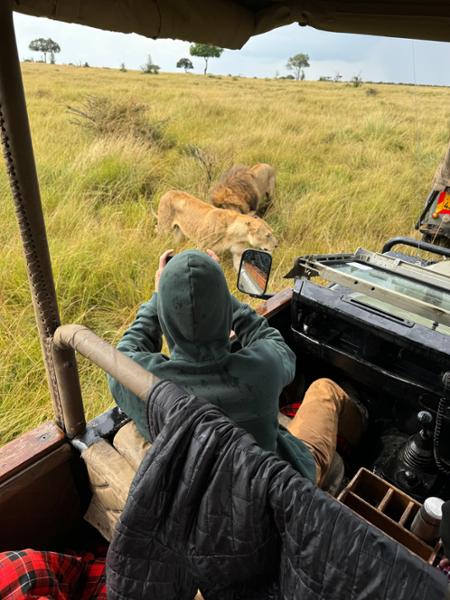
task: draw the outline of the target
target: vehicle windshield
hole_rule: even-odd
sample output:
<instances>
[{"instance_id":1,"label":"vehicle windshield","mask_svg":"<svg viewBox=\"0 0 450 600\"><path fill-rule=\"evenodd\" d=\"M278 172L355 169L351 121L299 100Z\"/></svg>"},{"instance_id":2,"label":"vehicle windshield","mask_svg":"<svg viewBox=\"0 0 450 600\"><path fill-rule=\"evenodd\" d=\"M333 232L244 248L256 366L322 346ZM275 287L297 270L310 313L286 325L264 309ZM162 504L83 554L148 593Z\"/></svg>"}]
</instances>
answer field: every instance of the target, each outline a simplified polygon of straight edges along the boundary
<instances>
[{"instance_id":1,"label":"vehicle windshield","mask_svg":"<svg viewBox=\"0 0 450 600\"><path fill-rule=\"evenodd\" d=\"M446 335L450 335L450 327L443 324L436 324L436 322L423 316L403 309L391 303L380 300L358 292L350 294L349 298L361 304L389 314L405 321L410 321L437 331Z\"/></svg>"},{"instance_id":2,"label":"vehicle windshield","mask_svg":"<svg viewBox=\"0 0 450 600\"><path fill-rule=\"evenodd\" d=\"M446 310L450 310L450 292L408 278L382 269L354 261L334 266L336 270L349 274L367 282L372 283L387 290L390 290ZM427 327L446 335L450 335L450 327L442 323L438 323L432 318L428 318L423 314L397 306L394 301L390 300L389 293L382 299L359 292L355 292L346 297L353 301L401 319Z\"/></svg>"},{"instance_id":3,"label":"vehicle windshield","mask_svg":"<svg viewBox=\"0 0 450 600\"><path fill-rule=\"evenodd\" d=\"M338 271L357 276L358 279L363 280L404 295L446 310L450 312L450 292L408 278L376 267L356 262L339 264L334 267Z\"/></svg>"}]
</instances>

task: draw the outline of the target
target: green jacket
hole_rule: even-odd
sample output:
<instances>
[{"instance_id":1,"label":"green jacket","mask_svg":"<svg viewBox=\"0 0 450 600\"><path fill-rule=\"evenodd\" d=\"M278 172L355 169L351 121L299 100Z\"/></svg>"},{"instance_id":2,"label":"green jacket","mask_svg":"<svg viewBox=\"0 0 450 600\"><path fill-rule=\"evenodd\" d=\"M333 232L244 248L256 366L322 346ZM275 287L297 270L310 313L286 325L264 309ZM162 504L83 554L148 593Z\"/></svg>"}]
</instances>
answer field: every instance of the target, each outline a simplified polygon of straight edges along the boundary
<instances>
[{"instance_id":1,"label":"green jacket","mask_svg":"<svg viewBox=\"0 0 450 600\"><path fill-rule=\"evenodd\" d=\"M136 319L118 345L118 349L158 377L172 381L187 391L216 405L238 425L251 434L262 448L274 452L291 463L299 472L313 481L315 477L314 459L304 443L293 436L278 423L278 399L283 388L293 379L295 371L295 355L283 340L281 334L251 308L230 295L223 272L219 265L205 254L197 251L187 251L173 257L162 272L158 293L139 308ZM148 438L144 403L110 376L109 385L116 402L135 422L142 435ZM231 353L229 336L232 328L236 334L242 348ZM161 353L163 333L166 338L170 351L170 358Z\"/></svg>"}]
</instances>

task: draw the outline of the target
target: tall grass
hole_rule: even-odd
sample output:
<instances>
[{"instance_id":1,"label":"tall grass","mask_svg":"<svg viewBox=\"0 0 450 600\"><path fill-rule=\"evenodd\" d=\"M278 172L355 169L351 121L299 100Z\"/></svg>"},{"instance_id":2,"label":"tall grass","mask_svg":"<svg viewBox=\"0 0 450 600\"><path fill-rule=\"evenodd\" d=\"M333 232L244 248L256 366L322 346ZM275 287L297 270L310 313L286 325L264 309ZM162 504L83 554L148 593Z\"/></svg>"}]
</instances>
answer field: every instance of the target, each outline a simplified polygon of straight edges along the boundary
<instances>
[{"instance_id":1,"label":"tall grass","mask_svg":"<svg viewBox=\"0 0 450 600\"><path fill-rule=\"evenodd\" d=\"M174 241L154 237L154 214L160 194L174 186L205 198L208 186L208 174L192 147L199 148L217 174L234 163L270 162L277 168L276 201L266 217L282 243L275 253L271 290L277 290L289 284L281 277L290 267L295 256L302 253L351 251L360 246L378 250L385 239L398 234L411 234L437 164L445 149L449 132L450 89L375 85L378 94L366 95L364 86L355 89L344 84L216 78L179 74L148 77L132 72L27 64L23 66L36 157L62 321L84 323L114 344L132 319L139 304L151 296L158 255ZM52 416L15 219L4 168L0 168L0 277L0 444ZM149 105L152 121L163 123L169 144L147 144L132 127L116 131L95 131L75 125L66 106L82 106L90 95L105 97L113 106L115 102ZM80 360L83 395L89 418L112 404L102 373ZM236 291L231 261L225 256L222 263L232 291Z\"/></svg>"}]
</instances>

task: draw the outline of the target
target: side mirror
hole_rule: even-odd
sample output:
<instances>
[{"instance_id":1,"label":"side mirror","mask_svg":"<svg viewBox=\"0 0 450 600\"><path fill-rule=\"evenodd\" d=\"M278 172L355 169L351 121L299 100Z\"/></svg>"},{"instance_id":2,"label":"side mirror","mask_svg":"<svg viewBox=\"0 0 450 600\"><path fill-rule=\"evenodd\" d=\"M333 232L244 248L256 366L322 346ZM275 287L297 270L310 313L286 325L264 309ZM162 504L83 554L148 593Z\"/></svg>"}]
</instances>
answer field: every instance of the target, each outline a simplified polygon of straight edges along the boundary
<instances>
[{"instance_id":1,"label":"side mirror","mask_svg":"<svg viewBox=\"0 0 450 600\"><path fill-rule=\"evenodd\" d=\"M237 288L242 292L250 295L254 297L264 297L271 269L272 261L271 253L260 250L248 249L243 252L241 259L238 275Z\"/></svg>"}]
</instances>

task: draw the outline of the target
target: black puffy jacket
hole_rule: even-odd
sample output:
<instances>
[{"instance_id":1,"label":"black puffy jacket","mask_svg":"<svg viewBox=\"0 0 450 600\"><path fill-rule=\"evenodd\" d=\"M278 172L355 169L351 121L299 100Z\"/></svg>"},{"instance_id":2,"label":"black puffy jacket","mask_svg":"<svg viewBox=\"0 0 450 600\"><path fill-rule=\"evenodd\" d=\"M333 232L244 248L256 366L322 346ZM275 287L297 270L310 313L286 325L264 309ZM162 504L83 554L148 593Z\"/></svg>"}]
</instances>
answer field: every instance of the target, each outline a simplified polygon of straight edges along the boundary
<instances>
[{"instance_id":1,"label":"black puffy jacket","mask_svg":"<svg viewBox=\"0 0 450 600\"><path fill-rule=\"evenodd\" d=\"M206 600L319 600L444 600L448 583L442 574L359 518L350 510L316 487L274 454L261 449L249 434L238 428L214 406L186 394L173 383L160 382L150 395L147 406L150 432L154 442L138 470L107 556L108 599L191 600L199 587Z\"/></svg>"}]
</instances>

